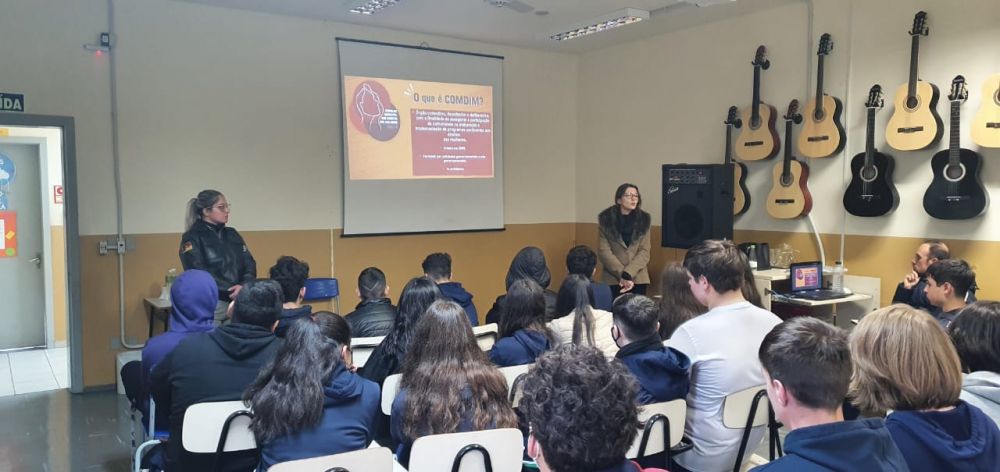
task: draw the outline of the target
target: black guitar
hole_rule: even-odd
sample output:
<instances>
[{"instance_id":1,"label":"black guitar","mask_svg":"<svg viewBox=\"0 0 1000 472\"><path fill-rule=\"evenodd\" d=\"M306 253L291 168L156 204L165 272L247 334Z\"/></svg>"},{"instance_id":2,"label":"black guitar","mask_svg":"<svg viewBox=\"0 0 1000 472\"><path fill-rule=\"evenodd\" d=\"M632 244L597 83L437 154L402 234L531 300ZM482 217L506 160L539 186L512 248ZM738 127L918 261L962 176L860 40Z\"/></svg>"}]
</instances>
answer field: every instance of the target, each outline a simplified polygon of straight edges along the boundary
<instances>
[{"instance_id":1,"label":"black guitar","mask_svg":"<svg viewBox=\"0 0 1000 472\"><path fill-rule=\"evenodd\" d=\"M750 195L746 186L746 178L748 170L746 165L742 163L733 161L732 156L732 129L742 127L742 121L738 116L738 108L735 106L730 106L727 117L725 122L726 130L725 165L733 164L734 180L734 216L738 216L746 212L750 205Z\"/></svg>"},{"instance_id":2,"label":"black guitar","mask_svg":"<svg viewBox=\"0 0 1000 472\"><path fill-rule=\"evenodd\" d=\"M898 194L892 180L894 161L892 157L876 150L874 145L875 115L882 107L884 103L881 86L877 84L872 87L866 104L867 112L867 127L865 151L854 156L851 162L852 179L844 194L843 203L845 208L850 214L861 217L871 217L882 216L896 209L899 201Z\"/></svg>"},{"instance_id":3,"label":"black guitar","mask_svg":"<svg viewBox=\"0 0 1000 472\"><path fill-rule=\"evenodd\" d=\"M960 75L954 78L949 96L951 104L950 139L949 149L937 152L932 159L932 166L934 178L924 195L923 204L925 211L934 218L952 220L973 218L981 214L986 209L989 199L980 178L982 159L977 153L960 147L960 105L966 100L968 93L965 87L965 79Z\"/></svg>"}]
</instances>

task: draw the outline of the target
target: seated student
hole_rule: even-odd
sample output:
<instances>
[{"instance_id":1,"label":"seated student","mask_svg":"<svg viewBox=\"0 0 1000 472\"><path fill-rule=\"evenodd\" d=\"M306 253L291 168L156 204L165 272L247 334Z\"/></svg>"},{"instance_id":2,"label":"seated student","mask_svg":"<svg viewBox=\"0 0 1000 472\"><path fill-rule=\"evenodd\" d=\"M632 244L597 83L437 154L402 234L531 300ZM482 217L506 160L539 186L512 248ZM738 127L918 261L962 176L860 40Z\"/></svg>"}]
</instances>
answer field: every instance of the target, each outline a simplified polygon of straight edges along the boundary
<instances>
[{"instance_id":1,"label":"seated student","mask_svg":"<svg viewBox=\"0 0 1000 472\"><path fill-rule=\"evenodd\" d=\"M517 427L517 419L508 401L506 380L503 375L490 363L477 343L466 314L456 302L441 300L431 305L414 329L415 342L409 352L403 368L399 391L392 404L390 430L393 438L399 445L396 451L397 458L405 467L408 463L410 448L417 438L429 435Z\"/></svg>"},{"instance_id":2,"label":"seated student","mask_svg":"<svg viewBox=\"0 0 1000 472\"><path fill-rule=\"evenodd\" d=\"M276 463L342 453L368 447L374 435L373 427L382 395L378 385L350 371L350 330L346 321L338 315L325 312L316 314L316 318L307 317L292 324L286 335L286 341L277 352L274 362L266 365L242 397L255 412L250 427L262 452L258 472L264 472Z\"/></svg>"},{"instance_id":3,"label":"seated student","mask_svg":"<svg viewBox=\"0 0 1000 472\"><path fill-rule=\"evenodd\" d=\"M232 323L216 328L212 331L191 336L179 343L152 371L150 380L151 394L159 407L170 408L169 431L171 440L167 442L166 470L182 470L187 471L210 470L215 454L194 454L183 450L181 440L184 415L188 407L199 402L238 400L257 376L262 366L273 360L281 342L272 332L282 308L281 288L276 282L269 280L254 280L243 285L231 306ZM257 451L231 453L224 462L226 471L247 470L257 464Z\"/></svg>"},{"instance_id":4,"label":"seated student","mask_svg":"<svg viewBox=\"0 0 1000 472\"><path fill-rule=\"evenodd\" d=\"M468 315L472 326L478 326L478 314L472 300L474 296L464 289L461 283L452 281L452 259L450 255L446 253L434 253L427 256L422 263L422 267L425 276L430 278L436 282L444 297L458 303Z\"/></svg>"},{"instance_id":5,"label":"seated student","mask_svg":"<svg viewBox=\"0 0 1000 472\"><path fill-rule=\"evenodd\" d=\"M301 319L311 316L312 312L312 306L301 304L305 294L305 283L309 276L309 267L307 263L290 256L281 256L269 271L270 278L278 283L281 287L284 300L280 317L274 334L279 337L284 337L285 333L292 324Z\"/></svg>"},{"instance_id":6,"label":"seated student","mask_svg":"<svg viewBox=\"0 0 1000 472\"><path fill-rule=\"evenodd\" d=\"M504 311L499 323L499 338L489 352L489 359L495 364L502 367L529 364L535 362L536 357L551 347L553 335L545 323L545 301L542 288L530 279L518 279L512 283L507 295Z\"/></svg>"},{"instance_id":7,"label":"seated student","mask_svg":"<svg viewBox=\"0 0 1000 472\"><path fill-rule=\"evenodd\" d=\"M598 309L610 312L612 308L613 297L611 287L605 284L594 282L593 279L597 272L597 257L595 251L584 245L579 245L572 248L568 253L566 259L566 266L570 275L580 275L590 281L590 285L594 298L593 306Z\"/></svg>"},{"instance_id":8,"label":"seated student","mask_svg":"<svg viewBox=\"0 0 1000 472\"><path fill-rule=\"evenodd\" d=\"M553 341L555 345L571 343L576 344L583 344L599 348L609 358L613 358L619 349L611 335L612 321L612 316L610 312L593 308L593 296L592 289L589 279L580 275L572 274L565 279L557 295L556 319L547 324L553 335Z\"/></svg>"},{"instance_id":9,"label":"seated student","mask_svg":"<svg viewBox=\"0 0 1000 472\"><path fill-rule=\"evenodd\" d=\"M658 403L685 398L689 389L688 375L691 364L686 355L672 348L664 346L657 331L658 327L656 302L645 296L627 293L616 299L613 309L614 324L611 330L615 343L621 347L616 356L638 380L639 386L637 401L641 404Z\"/></svg>"},{"instance_id":10,"label":"seated student","mask_svg":"<svg viewBox=\"0 0 1000 472\"><path fill-rule=\"evenodd\" d=\"M413 329L419 319L433 302L444 297L435 283L427 277L417 277L410 280L404 287L400 295L398 312L393 329L375 349L361 371L361 375L381 385L386 377L398 373L402 367L412 335Z\"/></svg>"},{"instance_id":11,"label":"seated student","mask_svg":"<svg viewBox=\"0 0 1000 472\"><path fill-rule=\"evenodd\" d=\"M643 469L636 463L626 459L626 454L638 434L638 412L635 400L637 388L634 379L621 364L607 361L600 351L591 347L570 344L561 346L541 356L523 380L523 395L519 408L528 424L530 433L527 440L527 455L535 460L542 472L651 472L664 470L649 468Z\"/></svg>"},{"instance_id":12,"label":"seated student","mask_svg":"<svg viewBox=\"0 0 1000 472\"><path fill-rule=\"evenodd\" d=\"M949 334L955 346L965 372L960 399L980 409L996 423L1000 425L1000 302L992 301L979 301L971 304L964 308L949 326Z\"/></svg>"},{"instance_id":13,"label":"seated student","mask_svg":"<svg viewBox=\"0 0 1000 472\"><path fill-rule=\"evenodd\" d=\"M882 418L872 418L855 421L844 421L842 406L851 379L852 365L846 332L817 318L797 317L783 322L765 336L758 353L770 403L776 418L790 431L784 441L784 457L758 467L754 471L794 472L807 471L908 471L907 464L890 436Z\"/></svg>"},{"instance_id":14,"label":"seated student","mask_svg":"<svg viewBox=\"0 0 1000 472\"><path fill-rule=\"evenodd\" d=\"M391 331L395 323L397 310L388 297L389 293L389 287L384 273L376 267L367 267L360 272L358 279L357 294L362 300L351 313L347 314L346 318L350 325L353 337L368 337L385 336Z\"/></svg>"},{"instance_id":15,"label":"seated student","mask_svg":"<svg viewBox=\"0 0 1000 472\"><path fill-rule=\"evenodd\" d=\"M896 303L904 303L913 307L926 310L934 314L937 309L928 302L925 290L926 283L926 272L929 266L938 261L951 258L948 246L944 242L933 240L928 240L918 246L911 263L912 269L897 286L891 302Z\"/></svg>"},{"instance_id":16,"label":"seated student","mask_svg":"<svg viewBox=\"0 0 1000 472\"><path fill-rule=\"evenodd\" d=\"M948 336L938 323L925 313L903 304L895 304L864 316L850 336L850 346L855 367L849 393L853 403L866 413L893 410L886 419L886 426L912 471L966 471L995 470L1000 461L1000 433L996 424L979 409L960 399L962 381L960 360Z\"/></svg>"},{"instance_id":17,"label":"seated student","mask_svg":"<svg viewBox=\"0 0 1000 472\"><path fill-rule=\"evenodd\" d=\"M927 300L936 309L931 313L943 328L947 328L959 311L966 306L966 301L970 292L975 285L975 274L965 260L955 259L945 259L931 264L926 271L926 282L925 289Z\"/></svg>"},{"instance_id":18,"label":"seated student","mask_svg":"<svg viewBox=\"0 0 1000 472\"><path fill-rule=\"evenodd\" d=\"M743 291L748 263L746 257L730 240L707 240L689 249L682 263L690 275L689 282L694 298L707 307L709 311L680 325L666 344L687 355L691 362L691 385L687 400L687 420L684 434L693 441L693 449L675 457L675 462L685 469L697 471L720 471L730 469L736 461L743 430L725 428L722 417L723 403L727 395L764 384L756 352L765 335L781 321L776 315L753 305L744 298ZM764 427L757 427L751 435L747 454L754 450L763 436Z\"/></svg>"},{"instance_id":19,"label":"seated student","mask_svg":"<svg viewBox=\"0 0 1000 472\"><path fill-rule=\"evenodd\" d=\"M661 339L666 340L670 338L678 326L691 319L706 312L707 308L695 299L688 282L689 278L687 270L681 264L674 262L666 265L661 273L660 282L661 286L658 315L659 323L658 331Z\"/></svg>"},{"instance_id":20,"label":"seated student","mask_svg":"<svg viewBox=\"0 0 1000 472\"><path fill-rule=\"evenodd\" d=\"M528 279L533 281L543 289L545 305L545 321L550 321L555 312L557 295L548 288L551 282L551 275L546 263L543 251L536 247L529 246L521 249L515 256L511 263L505 278L505 288L509 291L515 281L521 279ZM498 297L485 318L485 323L499 323L505 304L506 293Z\"/></svg>"}]
</instances>

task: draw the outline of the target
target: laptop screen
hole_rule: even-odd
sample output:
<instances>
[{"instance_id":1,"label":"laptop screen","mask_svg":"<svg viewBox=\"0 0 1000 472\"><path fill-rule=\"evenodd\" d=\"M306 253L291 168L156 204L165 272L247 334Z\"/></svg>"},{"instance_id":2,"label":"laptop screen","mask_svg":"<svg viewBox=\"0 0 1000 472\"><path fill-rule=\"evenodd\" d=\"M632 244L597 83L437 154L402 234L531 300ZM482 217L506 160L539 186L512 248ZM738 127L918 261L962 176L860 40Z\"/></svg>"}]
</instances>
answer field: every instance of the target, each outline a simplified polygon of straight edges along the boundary
<instances>
[{"instance_id":1,"label":"laptop screen","mask_svg":"<svg viewBox=\"0 0 1000 472\"><path fill-rule=\"evenodd\" d=\"M790 267L791 291L795 292L818 289L822 288L822 264L818 262L792 264Z\"/></svg>"}]
</instances>

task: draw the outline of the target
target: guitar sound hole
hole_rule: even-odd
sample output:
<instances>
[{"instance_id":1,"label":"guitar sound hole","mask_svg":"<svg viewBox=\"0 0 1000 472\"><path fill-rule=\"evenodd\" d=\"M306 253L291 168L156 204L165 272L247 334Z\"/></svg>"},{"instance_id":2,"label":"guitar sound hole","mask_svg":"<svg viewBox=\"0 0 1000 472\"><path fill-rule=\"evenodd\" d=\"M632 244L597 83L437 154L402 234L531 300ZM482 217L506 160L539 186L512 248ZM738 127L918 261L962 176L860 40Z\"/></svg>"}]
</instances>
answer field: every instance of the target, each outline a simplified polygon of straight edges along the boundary
<instances>
[{"instance_id":1,"label":"guitar sound hole","mask_svg":"<svg viewBox=\"0 0 1000 472\"><path fill-rule=\"evenodd\" d=\"M790 186L793 182L793 178L792 175L785 175L783 174L780 179L780 181L781 185L786 187Z\"/></svg>"},{"instance_id":2,"label":"guitar sound hole","mask_svg":"<svg viewBox=\"0 0 1000 472\"><path fill-rule=\"evenodd\" d=\"M871 182L875 180L878 174L878 171L876 167L872 166L873 167L862 167L860 174L861 179L866 182Z\"/></svg>"},{"instance_id":3,"label":"guitar sound hole","mask_svg":"<svg viewBox=\"0 0 1000 472\"><path fill-rule=\"evenodd\" d=\"M758 129L761 123L761 119L762 118L758 117L756 118L751 118L750 123L750 128L753 129Z\"/></svg>"},{"instance_id":4,"label":"guitar sound hole","mask_svg":"<svg viewBox=\"0 0 1000 472\"><path fill-rule=\"evenodd\" d=\"M944 172L944 178L951 182L956 182L962 180L965 174L965 168L963 164L959 164L957 165L949 165L945 167Z\"/></svg>"},{"instance_id":5,"label":"guitar sound hole","mask_svg":"<svg viewBox=\"0 0 1000 472\"><path fill-rule=\"evenodd\" d=\"M910 109L916 109L918 106L920 102L917 96L911 96L907 98L906 103L906 107Z\"/></svg>"}]
</instances>

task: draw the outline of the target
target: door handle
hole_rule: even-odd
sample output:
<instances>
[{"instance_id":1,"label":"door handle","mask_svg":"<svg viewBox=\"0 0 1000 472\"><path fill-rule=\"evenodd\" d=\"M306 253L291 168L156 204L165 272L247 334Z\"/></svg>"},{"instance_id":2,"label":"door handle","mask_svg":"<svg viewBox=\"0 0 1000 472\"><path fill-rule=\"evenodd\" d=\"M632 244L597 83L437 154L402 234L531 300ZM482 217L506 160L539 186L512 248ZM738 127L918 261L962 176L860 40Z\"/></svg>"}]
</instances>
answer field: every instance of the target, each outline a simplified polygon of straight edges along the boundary
<instances>
[{"instance_id":1,"label":"door handle","mask_svg":"<svg viewBox=\"0 0 1000 472\"><path fill-rule=\"evenodd\" d=\"M41 268L42 257L41 259L42 254L37 252L35 257L29 260L29 261L33 263L39 268Z\"/></svg>"}]
</instances>

